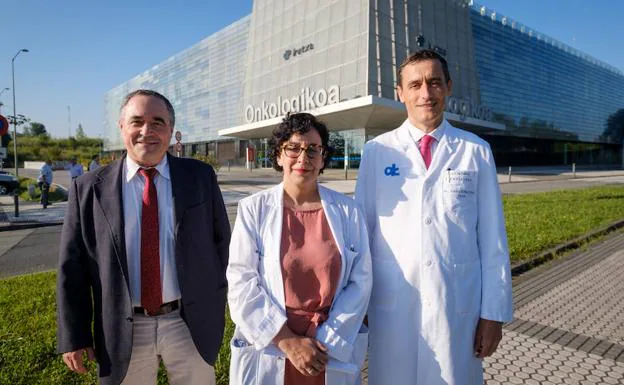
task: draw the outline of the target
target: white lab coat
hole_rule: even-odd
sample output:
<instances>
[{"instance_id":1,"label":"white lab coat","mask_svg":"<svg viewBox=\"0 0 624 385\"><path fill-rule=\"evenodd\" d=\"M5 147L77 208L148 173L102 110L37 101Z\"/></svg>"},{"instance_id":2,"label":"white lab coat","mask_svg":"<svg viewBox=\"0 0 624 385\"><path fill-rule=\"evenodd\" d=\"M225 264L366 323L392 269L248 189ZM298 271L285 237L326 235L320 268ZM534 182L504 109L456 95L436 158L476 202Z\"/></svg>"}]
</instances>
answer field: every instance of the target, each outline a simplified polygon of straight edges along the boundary
<instances>
[{"instance_id":1,"label":"white lab coat","mask_svg":"<svg viewBox=\"0 0 624 385\"><path fill-rule=\"evenodd\" d=\"M414 128L407 120L403 125L368 142L365 146L356 189L356 200L364 210L369 229L374 282L368 315L370 331L369 385L394 385L479 384L483 382L482 363L473 354L474 336L479 318L509 322L512 318L511 280L507 242L501 197L493 158L489 145L477 136L451 126L446 120L438 129L443 129L443 136L437 145L428 171L417 146L408 131Z\"/></svg>"},{"instance_id":2,"label":"white lab coat","mask_svg":"<svg viewBox=\"0 0 624 385\"><path fill-rule=\"evenodd\" d=\"M286 321L285 301L280 252L283 216L283 184L255 194L240 201L231 240L227 277L229 286L228 300L231 317L236 325L234 336L230 344L231 350L230 385L264 384L269 385L283 384L284 374L284 359L267 353L277 350L272 341ZM318 327L316 338L328 348L330 359L353 364L361 368L365 359L368 341L368 332L362 323L368 305L372 283L372 271L366 226L362 213L353 199L318 185L323 208L341 256L341 271L339 283L327 320ZM348 375L338 371L326 370L326 385L359 383L359 374Z\"/></svg>"}]
</instances>

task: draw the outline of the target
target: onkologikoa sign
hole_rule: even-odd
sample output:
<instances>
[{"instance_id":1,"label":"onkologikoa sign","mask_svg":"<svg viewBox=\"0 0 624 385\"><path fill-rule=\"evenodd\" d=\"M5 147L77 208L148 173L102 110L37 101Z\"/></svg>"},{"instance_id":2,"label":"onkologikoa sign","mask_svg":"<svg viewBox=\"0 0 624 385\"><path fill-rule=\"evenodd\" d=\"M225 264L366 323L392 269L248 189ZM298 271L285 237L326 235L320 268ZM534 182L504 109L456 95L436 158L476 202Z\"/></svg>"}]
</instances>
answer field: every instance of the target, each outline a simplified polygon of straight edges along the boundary
<instances>
[{"instance_id":1,"label":"onkologikoa sign","mask_svg":"<svg viewBox=\"0 0 624 385\"><path fill-rule=\"evenodd\" d=\"M339 103L340 99L340 91L338 85L332 85L326 89L312 90L309 87L302 89L300 94L290 98L282 98L280 95L275 102L271 103L262 100L261 106L247 105L245 108L245 118L247 123L251 123L278 117L285 115L289 112L300 112L310 110L321 107L326 105Z\"/></svg>"}]
</instances>

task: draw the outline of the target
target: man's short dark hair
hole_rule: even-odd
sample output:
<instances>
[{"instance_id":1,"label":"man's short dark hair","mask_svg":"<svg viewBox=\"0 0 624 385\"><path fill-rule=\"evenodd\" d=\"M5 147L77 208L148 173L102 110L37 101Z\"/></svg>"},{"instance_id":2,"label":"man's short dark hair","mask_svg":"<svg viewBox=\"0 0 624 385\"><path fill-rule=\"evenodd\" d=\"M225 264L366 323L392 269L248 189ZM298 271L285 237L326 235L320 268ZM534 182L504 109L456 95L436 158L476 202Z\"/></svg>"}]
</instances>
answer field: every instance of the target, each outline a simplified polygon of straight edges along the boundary
<instances>
[{"instance_id":1,"label":"man's short dark hair","mask_svg":"<svg viewBox=\"0 0 624 385\"><path fill-rule=\"evenodd\" d=\"M397 76L398 86L402 86L402 70L408 65L426 60L438 60L441 64L442 68L445 78L447 85L451 79L448 67L448 64L445 58L433 50L428 49L424 49L415 52L408 56L403 62L400 66L397 72Z\"/></svg>"},{"instance_id":2,"label":"man's short dark hair","mask_svg":"<svg viewBox=\"0 0 624 385\"><path fill-rule=\"evenodd\" d=\"M307 113L288 113L283 120L273 131L272 137L269 142L270 148L269 158L273 164L273 168L278 171L283 171L283 167L279 166L277 161L280 156L282 149L282 145L290 139L295 134L304 134L312 130L316 130L319 134L321 138L321 144L325 149L324 160L327 159L329 151L329 133L326 125L321 121L317 119L314 115ZM325 168L325 163L320 171L321 173Z\"/></svg>"},{"instance_id":3,"label":"man's short dark hair","mask_svg":"<svg viewBox=\"0 0 624 385\"><path fill-rule=\"evenodd\" d=\"M122 113L125 107L133 97L141 95L142 96L150 96L155 97L159 99L164 102L168 111L170 118L170 123L171 127L175 127L175 112L173 107L170 101L164 96L156 91L144 89L138 89L126 95L123 100L122 104L120 108L120 114Z\"/></svg>"}]
</instances>

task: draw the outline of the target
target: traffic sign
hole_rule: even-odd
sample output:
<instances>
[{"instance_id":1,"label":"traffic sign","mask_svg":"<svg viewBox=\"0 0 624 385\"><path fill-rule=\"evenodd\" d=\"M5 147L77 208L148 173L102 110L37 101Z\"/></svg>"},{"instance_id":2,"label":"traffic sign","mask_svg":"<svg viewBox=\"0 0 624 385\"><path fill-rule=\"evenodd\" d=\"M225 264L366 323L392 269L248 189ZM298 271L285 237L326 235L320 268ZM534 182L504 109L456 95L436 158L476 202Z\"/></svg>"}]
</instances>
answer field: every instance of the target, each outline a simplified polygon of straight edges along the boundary
<instances>
[{"instance_id":1,"label":"traffic sign","mask_svg":"<svg viewBox=\"0 0 624 385\"><path fill-rule=\"evenodd\" d=\"M9 131L9 123L7 119L4 116L0 115L0 136L2 136L6 135Z\"/></svg>"},{"instance_id":2,"label":"traffic sign","mask_svg":"<svg viewBox=\"0 0 624 385\"><path fill-rule=\"evenodd\" d=\"M182 133L180 131L176 131L175 134L175 138L177 142L180 142L182 138Z\"/></svg>"},{"instance_id":3,"label":"traffic sign","mask_svg":"<svg viewBox=\"0 0 624 385\"><path fill-rule=\"evenodd\" d=\"M175 144L175 150L177 153L181 153L182 151L182 144L179 142Z\"/></svg>"}]
</instances>

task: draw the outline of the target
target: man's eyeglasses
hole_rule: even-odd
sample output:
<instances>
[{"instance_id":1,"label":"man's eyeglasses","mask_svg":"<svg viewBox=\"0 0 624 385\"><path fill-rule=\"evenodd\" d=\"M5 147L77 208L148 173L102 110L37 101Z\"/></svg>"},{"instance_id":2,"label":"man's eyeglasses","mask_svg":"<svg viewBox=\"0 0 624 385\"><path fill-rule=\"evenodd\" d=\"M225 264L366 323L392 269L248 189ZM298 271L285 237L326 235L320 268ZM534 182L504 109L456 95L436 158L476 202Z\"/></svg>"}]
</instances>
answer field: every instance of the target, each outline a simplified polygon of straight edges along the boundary
<instances>
[{"instance_id":1,"label":"man's eyeglasses","mask_svg":"<svg viewBox=\"0 0 624 385\"><path fill-rule=\"evenodd\" d=\"M315 159L324 156L326 149L322 146L316 145L312 145L305 147L299 145L291 144L286 144L282 146L282 148L286 156L293 158L298 158L303 151L305 151L307 155L310 159Z\"/></svg>"}]
</instances>

